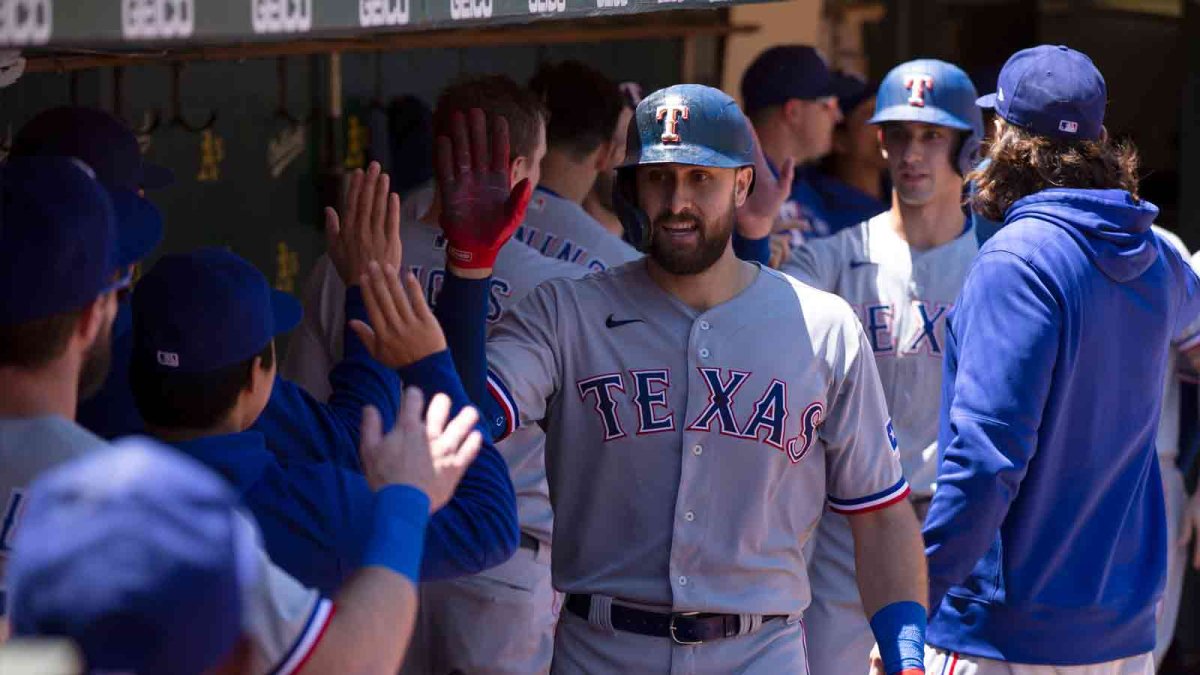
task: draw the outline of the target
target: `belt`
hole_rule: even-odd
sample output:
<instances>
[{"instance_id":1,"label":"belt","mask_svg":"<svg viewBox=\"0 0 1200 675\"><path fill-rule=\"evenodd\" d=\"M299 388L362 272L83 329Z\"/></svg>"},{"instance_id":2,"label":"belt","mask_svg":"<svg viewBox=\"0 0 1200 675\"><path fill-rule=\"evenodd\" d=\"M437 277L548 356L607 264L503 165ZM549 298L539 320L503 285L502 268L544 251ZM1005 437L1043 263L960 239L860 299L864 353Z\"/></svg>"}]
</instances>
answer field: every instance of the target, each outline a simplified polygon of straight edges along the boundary
<instances>
[{"instance_id":1,"label":"belt","mask_svg":"<svg viewBox=\"0 0 1200 675\"><path fill-rule=\"evenodd\" d=\"M741 616L734 614L725 614L690 612L675 613L662 613L611 604L611 624L614 629L653 637L667 637L679 645L697 645L714 640L733 637L741 634L742 624ZM589 619L592 599L590 595L580 595L570 594L564 605L571 613L584 619ZM764 622L787 617L784 615L769 615L762 618Z\"/></svg>"},{"instance_id":2,"label":"belt","mask_svg":"<svg viewBox=\"0 0 1200 675\"><path fill-rule=\"evenodd\" d=\"M520 548L527 549L537 553L541 545L540 541L531 535L524 532L520 532L519 544Z\"/></svg>"}]
</instances>

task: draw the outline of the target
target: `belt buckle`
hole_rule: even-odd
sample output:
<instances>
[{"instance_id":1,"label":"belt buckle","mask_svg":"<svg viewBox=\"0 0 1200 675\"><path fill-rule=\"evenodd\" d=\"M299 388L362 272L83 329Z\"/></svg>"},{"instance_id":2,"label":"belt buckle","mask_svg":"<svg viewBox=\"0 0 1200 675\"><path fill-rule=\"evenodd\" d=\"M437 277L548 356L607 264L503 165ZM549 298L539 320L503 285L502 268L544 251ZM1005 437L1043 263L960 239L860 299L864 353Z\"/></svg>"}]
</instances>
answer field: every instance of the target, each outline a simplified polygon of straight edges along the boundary
<instances>
[{"instance_id":1,"label":"belt buckle","mask_svg":"<svg viewBox=\"0 0 1200 675\"><path fill-rule=\"evenodd\" d=\"M682 617L691 617L698 616L700 612L683 612L681 613L672 613L670 617L669 626L669 633L673 642L680 645L691 646L703 644L704 640L688 641L684 641L678 638L676 630L676 619Z\"/></svg>"}]
</instances>

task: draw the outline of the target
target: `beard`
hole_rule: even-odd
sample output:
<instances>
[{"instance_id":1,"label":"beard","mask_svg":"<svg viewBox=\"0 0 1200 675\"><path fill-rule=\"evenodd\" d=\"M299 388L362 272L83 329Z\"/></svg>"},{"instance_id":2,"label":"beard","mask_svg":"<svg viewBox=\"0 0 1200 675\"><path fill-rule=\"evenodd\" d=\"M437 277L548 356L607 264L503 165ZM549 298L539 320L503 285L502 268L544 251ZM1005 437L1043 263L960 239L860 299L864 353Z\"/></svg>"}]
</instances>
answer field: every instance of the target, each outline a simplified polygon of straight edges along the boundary
<instances>
[{"instance_id":1,"label":"beard","mask_svg":"<svg viewBox=\"0 0 1200 675\"><path fill-rule=\"evenodd\" d=\"M84 400L97 393L106 380L109 373L112 359L112 324L99 335L84 356L80 374L78 389L79 399Z\"/></svg>"},{"instance_id":2,"label":"beard","mask_svg":"<svg viewBox=\"0 0 1200 675\"><path fill-rule=\"evenodd\" d=\"M733 231L735 210L731 203L729 210L709 224L697 215L686 211L680 214L662 213L653 221L647 253L658 266L672 275L681 276L700 274L708 269L720 259L728 246ZM683 250L672 242L670 236L661 226L667 224L685 224L695 225L698 240L696 246Z\"/></svg>"}]
</instances>

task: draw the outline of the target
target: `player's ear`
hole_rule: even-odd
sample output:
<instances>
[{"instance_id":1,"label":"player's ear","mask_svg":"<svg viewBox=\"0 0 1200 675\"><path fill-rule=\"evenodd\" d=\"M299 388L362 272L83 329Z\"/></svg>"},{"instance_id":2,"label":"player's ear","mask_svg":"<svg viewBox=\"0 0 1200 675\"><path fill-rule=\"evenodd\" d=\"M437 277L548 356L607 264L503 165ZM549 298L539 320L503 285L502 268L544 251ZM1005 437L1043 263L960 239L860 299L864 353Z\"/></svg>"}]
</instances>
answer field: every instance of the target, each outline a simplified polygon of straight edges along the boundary
<instances>
[{"instance_id":1,"label":"player's ear","mask_svg":"<svg viewBox=\"0 0 1200 675\"><path fill-rule=\"evenodd\" d=\"M754 168L750 166L738 168L735 174L735 204L739 207L743 205L749 195L751 185L753 184L754 174Z\"/></svg>"},{"instance_id":2,"label":"player's ear","mask_svg":"<svg viewBox=\"0 0 1200 675\"><path fill-rule=\"evenodd\" d=\"M509 178L511 186L514 186L522 180L529 176L529 160L524 156L516 156L510 164L510 174Z\"/></svg>"}]
</instances>

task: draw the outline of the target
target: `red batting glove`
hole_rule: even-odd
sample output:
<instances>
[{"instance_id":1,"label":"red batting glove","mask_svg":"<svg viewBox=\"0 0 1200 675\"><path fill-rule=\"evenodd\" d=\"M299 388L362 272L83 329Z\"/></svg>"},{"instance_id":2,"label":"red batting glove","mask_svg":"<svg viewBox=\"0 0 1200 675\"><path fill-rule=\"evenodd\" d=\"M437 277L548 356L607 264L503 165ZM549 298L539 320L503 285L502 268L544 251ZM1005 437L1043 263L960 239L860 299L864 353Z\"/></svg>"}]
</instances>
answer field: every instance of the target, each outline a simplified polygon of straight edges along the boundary
<instances>
[{"instance_id":1,"label":"red batting glove","mask_svg":"<svg viewBox=\"0 0 1200 675\"><path fill-rule=\"evenodd\" d=\"M451 137L438 136L436 152L437 179L441 200L440 224L447 240L448 263L467 269L491 268L499 251L523 220L532 190L529 180L523 180L514 187L510 185L509 137L507 121L501 116L494 119L489 143L486 114L480 109L471 109L469 122L460 111L452 117Z\"/></svg>"}]
</instances>

